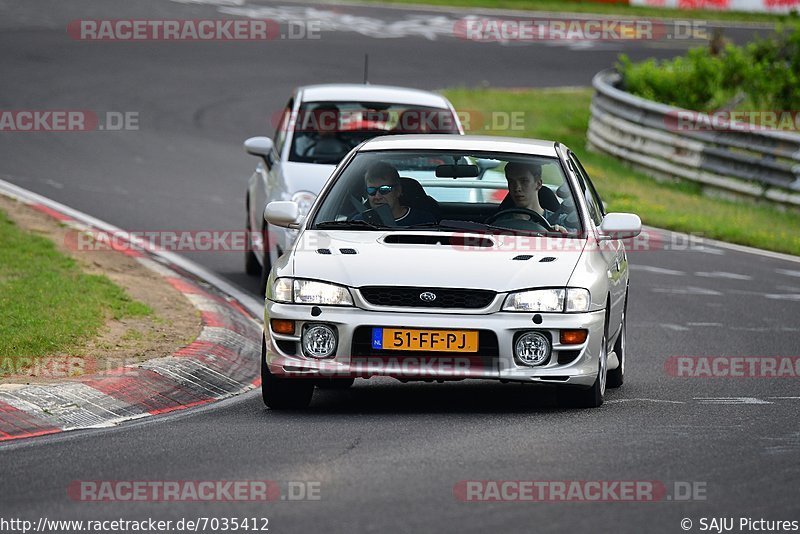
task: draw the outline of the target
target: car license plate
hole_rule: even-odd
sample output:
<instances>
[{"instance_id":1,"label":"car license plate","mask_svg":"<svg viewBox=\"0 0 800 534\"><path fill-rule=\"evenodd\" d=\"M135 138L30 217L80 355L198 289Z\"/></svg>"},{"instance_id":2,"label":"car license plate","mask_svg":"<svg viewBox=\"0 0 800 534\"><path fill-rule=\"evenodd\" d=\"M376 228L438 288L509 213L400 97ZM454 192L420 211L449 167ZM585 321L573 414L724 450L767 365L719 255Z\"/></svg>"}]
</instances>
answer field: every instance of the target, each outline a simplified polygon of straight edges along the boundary
<instances>
[{"instance_id":1,"label":"car license plate","mask_svg":"<svg viewBox=\"0 0 800 534\"><path fill-rule=\"evenodd\" d=\"M382 328L372 328L372 348L380 350L431 351L444 352L478 352L478 331L446 330L425 330Z\"/></svg>"}]
</instances>

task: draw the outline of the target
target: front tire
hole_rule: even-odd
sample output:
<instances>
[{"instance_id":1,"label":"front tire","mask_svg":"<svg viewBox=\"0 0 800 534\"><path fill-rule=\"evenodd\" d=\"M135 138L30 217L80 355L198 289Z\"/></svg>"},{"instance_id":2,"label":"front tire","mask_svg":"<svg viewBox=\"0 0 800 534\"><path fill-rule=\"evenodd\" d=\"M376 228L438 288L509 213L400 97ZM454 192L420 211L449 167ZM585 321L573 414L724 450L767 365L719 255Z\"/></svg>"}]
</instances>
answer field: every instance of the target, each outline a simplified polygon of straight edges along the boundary
<instances>
[{"instance_id":1,"label":"front tire","mask_svg":"<svg viewBox=\"0 0 800 534\"><path fill-rule=\"evenodd\" d=\"M623 385L624 381L624 376L626 357L626 333L627 305L628 301L626 292L625 304L624 302L621 330L614 346L614 351L619 361L619 365L616 369L608 371L607 384L607 388L617 388Z\"/></svg>"},{"instance_id":2,"label":"front tire","mask_svg":"<svg viewBox=\"0 0 800 534\"><path fill-rule=\"evenodd\" d=\"M266 340L262 338L261 374L262 382L261 386L263 403L268 407L275 410L292 409L303 409L308 407L312 399L314 387L313 381L306 378L286 378L277 376L271 373L266 363Z\"/></svg>"},{"instance_id":3,"label":"front tire","mask_svg":"<svg viewBox=\"0 0 800 534\"><path fill-rule=\"evenodd\" d=\"M262 271L257 258L253 250L253 246L251 238L250 217L249 209L247 212L246 232L247 236L247 248L245 251L245 271L247 275L253 276L260 275Z\"/></svg>"},{"instance_id":4,"label":"front tire","mask_svg":"<svg viewBox=\"0 0 800 534\"><path fill-rule=\"evenodd\" d=\"M576 387L561 386L557 391L559 405L571 408L595 408L603 405L607 381L607 335L605 331L601 344L601 353L599 357L597 378L591 387L587 389L580 389Z\"/></svg>"}]
</instances>

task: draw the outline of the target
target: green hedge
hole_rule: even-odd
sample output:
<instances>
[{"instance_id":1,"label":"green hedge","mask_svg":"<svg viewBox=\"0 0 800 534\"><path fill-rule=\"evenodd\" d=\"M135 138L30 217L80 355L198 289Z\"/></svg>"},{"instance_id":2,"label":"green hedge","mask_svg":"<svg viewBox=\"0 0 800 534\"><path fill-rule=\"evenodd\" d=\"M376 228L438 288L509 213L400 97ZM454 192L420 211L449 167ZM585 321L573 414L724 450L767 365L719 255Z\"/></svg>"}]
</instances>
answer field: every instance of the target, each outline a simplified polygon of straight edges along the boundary
<instances>
[{"instance_id":1,"label":"green hedge","mask_svg":"<svg viewBox=\"0 0 800 534\"><path fill-rule=\"evenodd\" d=\"M732 107L737 110L755 110L788 111L800 109L800 21L779 26L775 34L767 38L758 38L744 46L725 44L716 55L709 46L692 49L684 56L662 61L651 59L633 64L627 56L621 54L617 67L622 75L625 90L641 97L671 105L699 111L712 111L725 107Z\"/></svg>"}]
</instances>

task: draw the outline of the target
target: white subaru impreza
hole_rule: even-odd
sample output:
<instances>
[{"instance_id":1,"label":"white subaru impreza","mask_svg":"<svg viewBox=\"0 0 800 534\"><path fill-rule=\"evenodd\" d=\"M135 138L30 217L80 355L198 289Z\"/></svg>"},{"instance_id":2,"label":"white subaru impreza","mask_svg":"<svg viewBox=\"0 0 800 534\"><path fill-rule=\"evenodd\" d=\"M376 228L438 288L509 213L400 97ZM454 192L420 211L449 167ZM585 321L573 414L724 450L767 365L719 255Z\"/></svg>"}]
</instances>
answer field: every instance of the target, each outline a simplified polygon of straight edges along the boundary
<instances>
[{"instance_id":1,"label":"white subaru impreza","mask_svg":"<svg viewBox=\"0 0 800 534\"><path fill-rule=\"evenodd\" d=\"M407 380L487 379L557 385L559 400L568 406L595 407L603 403L606 387L618 387L623 383L626 358L626 315L629 271L623 240L640 234L642 221L635 214L607 213L591 181L575 154L558 142L491 137L435 135L377 137L358 146L341 161L304 218L293 201L275 201L266 206L264 217L271 224L301 231L292 249L274 263L267 284L262 358L262 389L265 405L276 409L308 407L315 387L345 388L357 378L384 376Z\"/></svg>"}]
</instances>

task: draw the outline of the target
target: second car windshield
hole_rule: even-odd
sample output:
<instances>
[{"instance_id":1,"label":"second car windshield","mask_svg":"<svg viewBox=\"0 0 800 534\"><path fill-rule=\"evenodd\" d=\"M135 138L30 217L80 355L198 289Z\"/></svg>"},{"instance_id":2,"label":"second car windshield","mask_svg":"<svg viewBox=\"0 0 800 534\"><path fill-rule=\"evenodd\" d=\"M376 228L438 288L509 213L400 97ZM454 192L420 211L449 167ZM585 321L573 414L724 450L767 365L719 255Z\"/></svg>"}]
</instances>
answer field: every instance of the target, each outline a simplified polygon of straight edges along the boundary
<instances>
[{"instance_id":1,"label":"second car windshield","mask_svg":"<svg viewBox=\"0 0 800 534\"><path fill-rule=\"evenodd\" d=\"M457 120L449 109L434 108L393 104L345 102L313 102L303 104L296 117L293 138L289 156L290 161L315 163L336 164L353 148L365 140L381 135L432 133L459 134Z\"/></svg>"},{"instance_id":2,"label":"second car windshield","mask_svg":"<svg viewBox=\"0 0 800 534\"><path fill-rule=\"evenodd\" d=\"M342 172L323 200L312 226L317 228L364 229L457 229L493 232L508 230L515 232L566 236L580 236L582 227L572 192L557 158L499 153L468 153L445 151L367 151L357 154Z\"/></svg>"}]
</instances>

